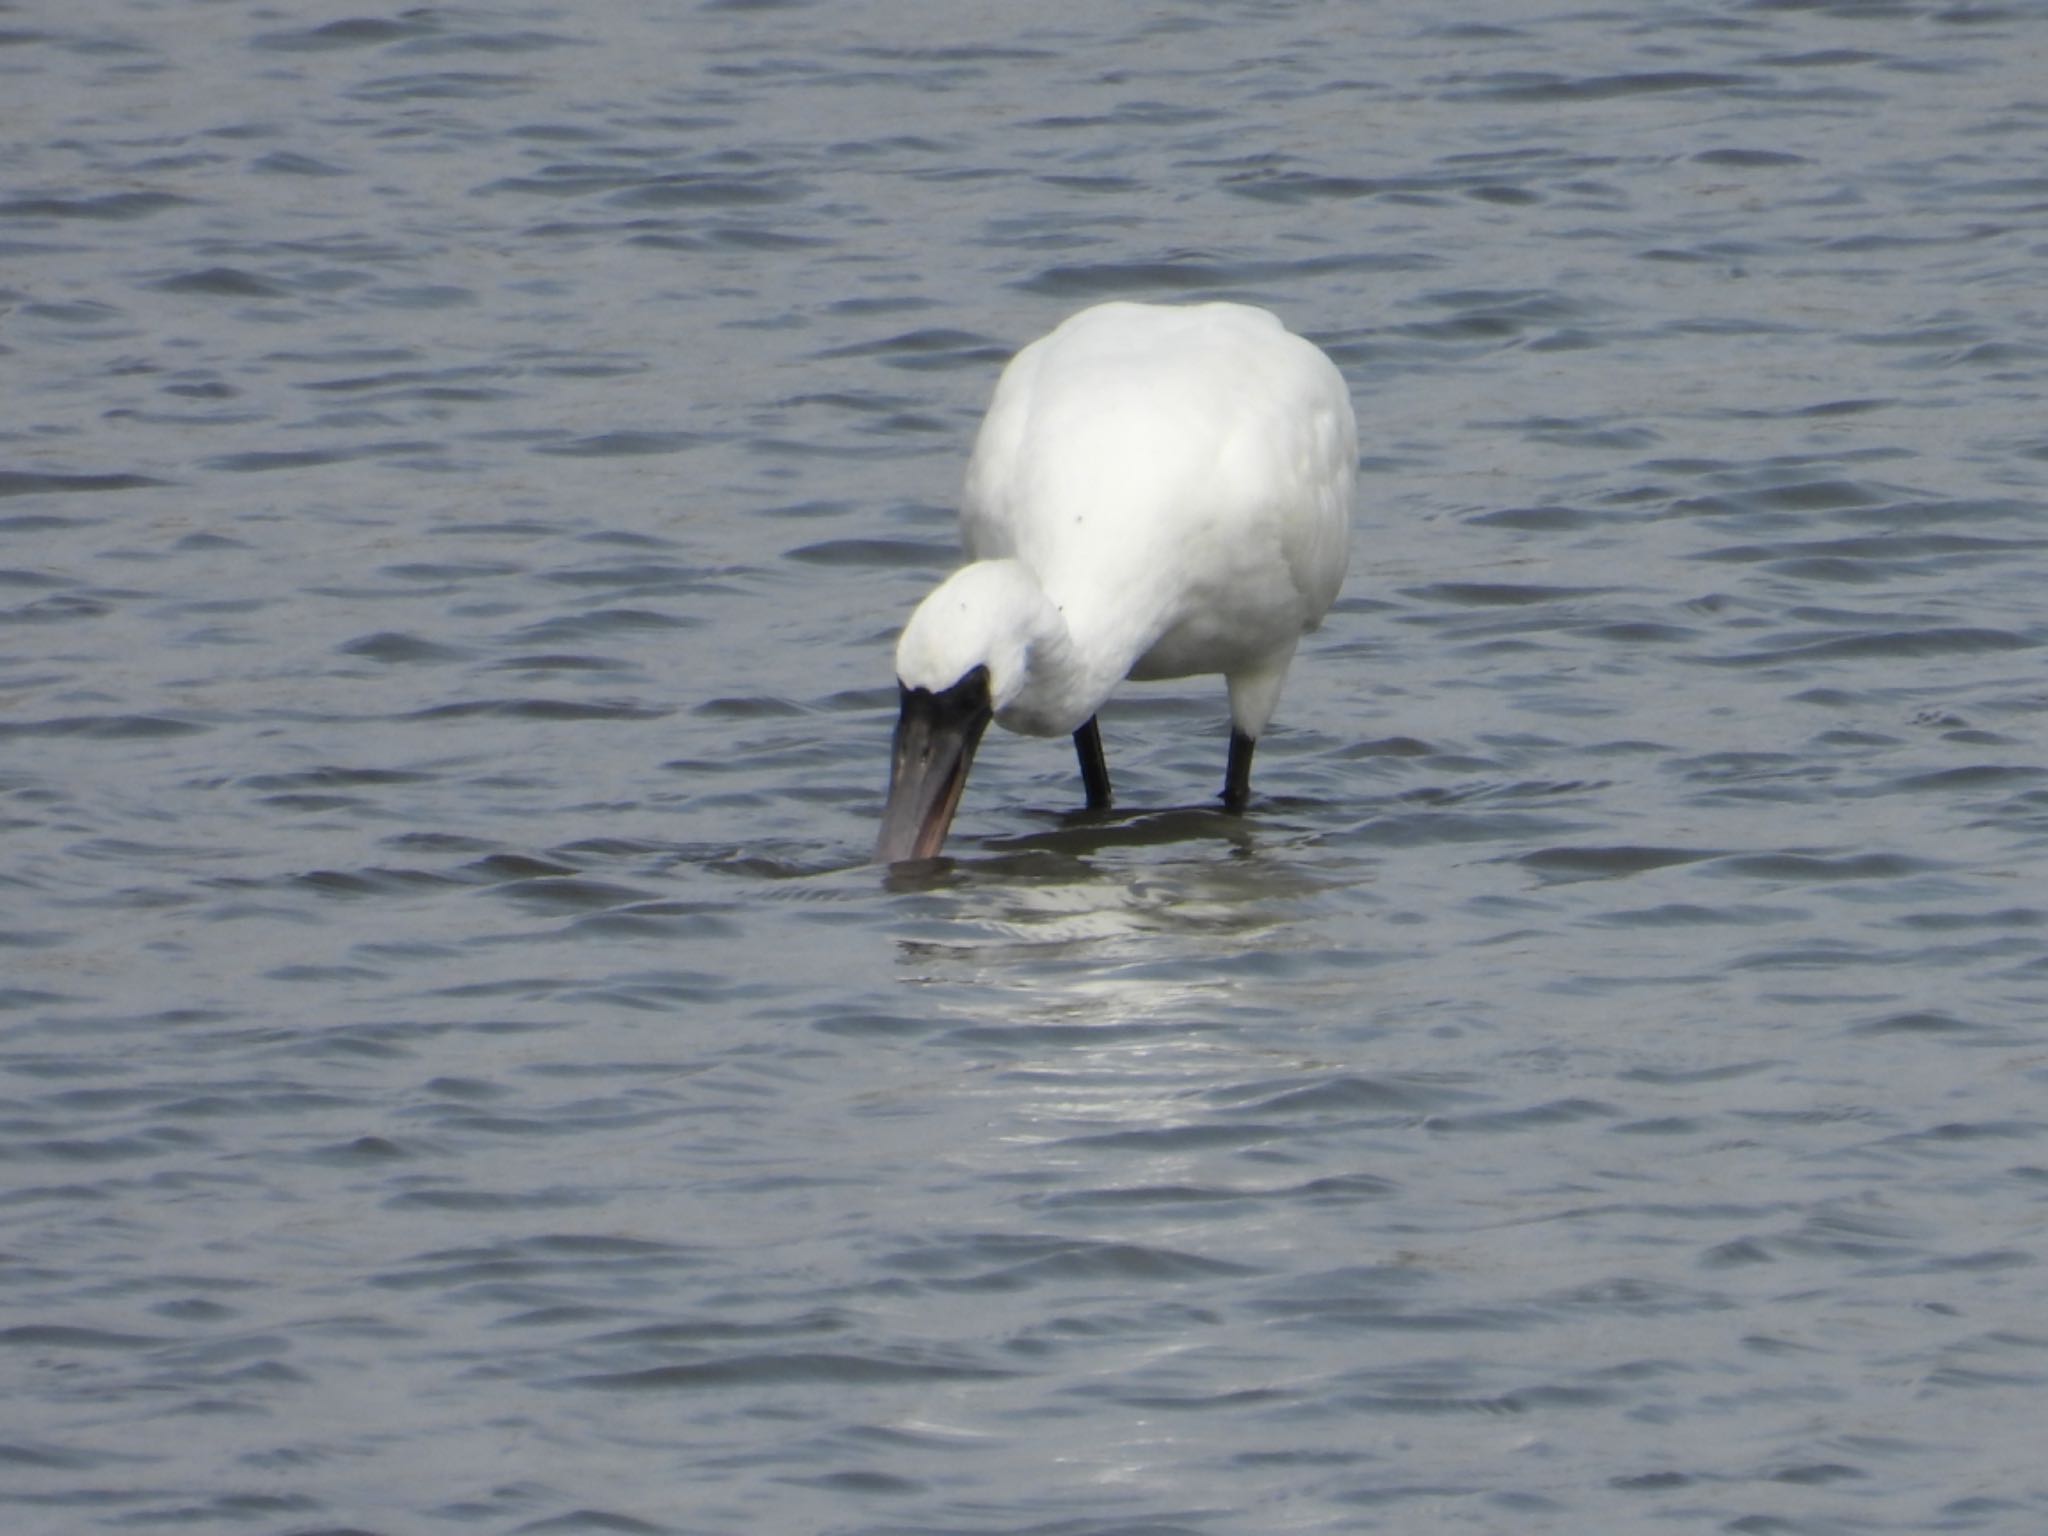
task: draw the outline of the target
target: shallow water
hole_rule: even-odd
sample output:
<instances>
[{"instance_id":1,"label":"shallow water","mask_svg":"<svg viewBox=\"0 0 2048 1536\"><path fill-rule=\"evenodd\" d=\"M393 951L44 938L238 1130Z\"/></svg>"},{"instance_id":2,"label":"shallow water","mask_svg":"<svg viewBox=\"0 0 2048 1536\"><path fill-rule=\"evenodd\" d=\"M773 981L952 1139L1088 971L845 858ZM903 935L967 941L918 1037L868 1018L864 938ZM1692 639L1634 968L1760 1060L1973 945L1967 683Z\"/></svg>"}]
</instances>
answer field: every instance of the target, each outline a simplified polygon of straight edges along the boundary
<instances>
[{"instance_id":1,"label":"shallow water","mask_svg":"<svg viewBox=\"0 0 2048 1536\"><path fill-rule=\"evenodd\" d=\"M389 14L83 2L0 12L0 1356L0 1519L9 1531L1109 1533L1480 1530L2033 1531L2042 1519L2048 936L2044 619L2048 14L1990 3L1665 3L1610 12L1401 4L419 8ZM955 554L951 504L975 419L1008 352L1093 299L1228 296L1271 305L1339 359L1361 408L1365 508L1348 593L1299 659L1242 819L1213 810L1226 724L1218 685L1134 688L1103 719L1120 809L1088 817L1063 744L990 739L943 865L886 874L865 865L886 776L894 627Z\"/></svg>"}]
</instances>

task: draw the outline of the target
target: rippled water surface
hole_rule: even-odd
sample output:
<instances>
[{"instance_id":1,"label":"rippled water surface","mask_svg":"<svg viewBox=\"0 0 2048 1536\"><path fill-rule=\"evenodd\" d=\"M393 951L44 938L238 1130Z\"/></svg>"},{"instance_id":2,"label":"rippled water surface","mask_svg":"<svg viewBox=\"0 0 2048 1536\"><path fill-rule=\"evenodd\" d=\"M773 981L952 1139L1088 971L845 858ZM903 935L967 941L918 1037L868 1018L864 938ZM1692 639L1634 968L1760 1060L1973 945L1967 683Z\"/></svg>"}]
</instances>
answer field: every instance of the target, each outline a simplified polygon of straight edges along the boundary
<instances>
[{"instance_id":1,"label":"rippled water surface","mask_svg":"<svg viewBox=\"0 0 2048 1536\"><path fill-rule=\"evenodd\" d=\"M2042 1530L2048 1362L2048 748L2048 11L1972 0L1657 0L1643 5L750 3L418 8L25 1L0 10L0 1527L14 1533L1110 1533ZM1089 818L1064 744L990 739L944 864L887 875L866 865L886 773L894 628L955 554L952 502L974 422L1006 355L1088 301L1229 296L1271 305L1339 360L1361 410L1364 514L1347 595L1302 652L1241 819L1213 810L1227 721L1214 680L1131 689L1103 717L1120 809Z\"/></svg>"}]
</instances>

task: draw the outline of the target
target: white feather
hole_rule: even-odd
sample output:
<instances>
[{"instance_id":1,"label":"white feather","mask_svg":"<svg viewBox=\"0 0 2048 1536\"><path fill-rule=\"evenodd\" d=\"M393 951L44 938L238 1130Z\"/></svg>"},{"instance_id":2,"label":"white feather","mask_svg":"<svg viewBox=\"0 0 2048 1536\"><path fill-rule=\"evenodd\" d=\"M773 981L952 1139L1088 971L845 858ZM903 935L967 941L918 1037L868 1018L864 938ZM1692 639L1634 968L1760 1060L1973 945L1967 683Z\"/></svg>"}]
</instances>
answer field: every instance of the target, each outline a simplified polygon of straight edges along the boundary
<instances>
[{"instance_id":1,"label":"white feather","mask_svg":"<svg viewBox=\"0 0 2048 1536\"><path fill-rule=\"evenodd\" d=\"M915 612L898 648L897 674L906 687L940 689L987 664L999 724L1039 736L1072 732L1093 716L1123 678L1152 679L1221 672L1228 682L1233 725L1255 739L1268 723L1297 643L1325 614L1345 578L1356 473L1356 421L1345 380L1326 356L1263 310L1225 302L1186 307L1109 303L1081 312L1018 353L1002 374L968 466L960 526L970 564L938 587Z\"/></svg>"}]
</instances>

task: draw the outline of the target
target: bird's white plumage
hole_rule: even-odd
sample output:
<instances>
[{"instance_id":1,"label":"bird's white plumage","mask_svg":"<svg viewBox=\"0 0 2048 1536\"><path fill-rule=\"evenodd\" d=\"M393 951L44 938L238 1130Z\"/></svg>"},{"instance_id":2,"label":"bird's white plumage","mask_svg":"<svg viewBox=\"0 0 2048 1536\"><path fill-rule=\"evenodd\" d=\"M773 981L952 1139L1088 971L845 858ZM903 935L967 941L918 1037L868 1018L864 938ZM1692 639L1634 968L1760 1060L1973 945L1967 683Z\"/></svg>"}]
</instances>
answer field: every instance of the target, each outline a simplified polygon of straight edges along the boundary
<instances>
[{"instance_id":1,"label":"bird's white plumage","mask_svg":"<svg viewBox=\"0 0 2048 1536\"><path fill-rule=\"evenodd\" d=\"M1018 353L1002 375L971 456L960 520L969 565L938 587L915 612L898 648L897 675L910 688L944 689L977 665L989 665L997 722L1034 735L1070 733L1089 720L1120 681L1222 672L1229 682L1234 725L1253 738L1266 726L1295 647L1331 605L1345 576L1356 467L1356 419L1342 375L1322 352L1258 308L1222 303L1184 307L1108 303L1082 312Z\"/></svg>"}]
</instances>

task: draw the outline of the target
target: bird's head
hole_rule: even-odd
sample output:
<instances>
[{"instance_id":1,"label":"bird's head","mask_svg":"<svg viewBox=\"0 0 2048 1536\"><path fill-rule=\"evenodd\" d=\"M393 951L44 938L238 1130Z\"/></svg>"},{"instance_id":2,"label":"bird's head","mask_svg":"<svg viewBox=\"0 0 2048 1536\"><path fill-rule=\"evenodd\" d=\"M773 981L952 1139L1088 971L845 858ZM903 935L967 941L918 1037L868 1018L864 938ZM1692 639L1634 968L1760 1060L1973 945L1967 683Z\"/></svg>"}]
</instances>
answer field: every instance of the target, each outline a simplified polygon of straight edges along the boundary
<instances>
[{"instance_id":1,"label":"bird's head","mask_svg":"<svg viewBox=\"0 0 2048 1536\"><path fill-rule=\"evenodd\" d=\"M1020 699L1031 681L1034 650L1064 637L1058 614L1030 574L1015 560L991 560L972 563L945 580L916 608L899 641L896 658L901 708L894 738L890 788L875 856L878 863L927 858L937 855L956 811L976 748L990 721Z\"/></svg>"}]
</instances>

